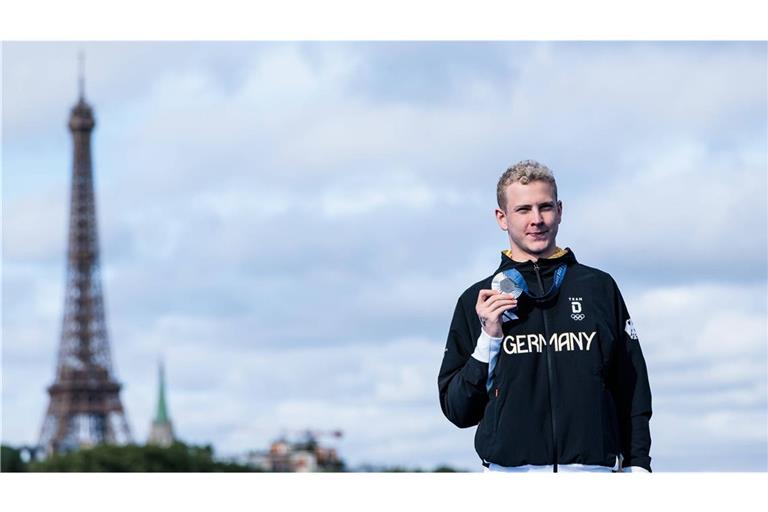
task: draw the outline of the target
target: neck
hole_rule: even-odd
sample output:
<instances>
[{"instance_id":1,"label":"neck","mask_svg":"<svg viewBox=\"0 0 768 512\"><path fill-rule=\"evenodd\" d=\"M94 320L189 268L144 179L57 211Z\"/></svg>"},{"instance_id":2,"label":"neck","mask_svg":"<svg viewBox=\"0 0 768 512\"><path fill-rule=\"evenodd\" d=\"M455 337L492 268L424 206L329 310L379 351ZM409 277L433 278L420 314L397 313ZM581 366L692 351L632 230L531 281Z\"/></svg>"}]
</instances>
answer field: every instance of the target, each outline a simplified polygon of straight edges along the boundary
<instances>
[{"instance_id":1,"label":"neck","mask_svg":"<svg viewBox=\"0 0 768 512\"><path fill-rule=\"evenodd\" d=\"M512 260L518 262L524 262L529 261L536 262L540 259L545 259L550 257L558 251L558 248L555 244L550 248L540 253L536 254L528 252L512 244L509 251L509 254Z\"/></svg>"}]
</instances>

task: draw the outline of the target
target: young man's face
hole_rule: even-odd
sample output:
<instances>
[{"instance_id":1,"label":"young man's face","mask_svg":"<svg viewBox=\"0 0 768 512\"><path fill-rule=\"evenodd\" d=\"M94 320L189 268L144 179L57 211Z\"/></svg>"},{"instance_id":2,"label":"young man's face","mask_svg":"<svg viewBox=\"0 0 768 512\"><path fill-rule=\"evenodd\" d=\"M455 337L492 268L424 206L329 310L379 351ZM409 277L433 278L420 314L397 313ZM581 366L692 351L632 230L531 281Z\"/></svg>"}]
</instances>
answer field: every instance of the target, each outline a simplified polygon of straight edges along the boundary
<instances>
[{"instance_id":1,"label":"young man's face","mask_svg":"<svg viewBox=\"0 0 768 512\"><path fill-rule=\"evenodd\" d=\"M535 260L548 257L555 252L557 231L561 220L562 210L561 202L555 200L553 186L545 181L531 181L525 185L515 182L507 186L505 191L506 201L505 211L497 208L495 212L498 223L502 230L507 231L510 241L512 256L517 261Z\"/></svg>"}]
</instances>

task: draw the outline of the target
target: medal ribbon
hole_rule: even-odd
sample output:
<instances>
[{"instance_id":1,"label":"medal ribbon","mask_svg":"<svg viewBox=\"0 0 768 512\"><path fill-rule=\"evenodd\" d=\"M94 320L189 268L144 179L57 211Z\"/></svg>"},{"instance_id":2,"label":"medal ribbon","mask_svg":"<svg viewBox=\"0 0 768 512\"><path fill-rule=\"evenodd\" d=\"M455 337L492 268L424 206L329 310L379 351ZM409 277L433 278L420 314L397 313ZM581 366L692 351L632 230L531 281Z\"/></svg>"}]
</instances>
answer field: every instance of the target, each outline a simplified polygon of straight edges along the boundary
<instances>
[{"instance_id":1,"label":"medal ribbon","mask_svg":"<svg viewBox=\"0 0 768 512\"><path fill-rule=\"evenodd\" d=\"M567 265L562 263L555 271L553 282L549 290L541 296L535 296L530 291L527 283L521 273L516 269L512 269L504 271L504 274L510 279L527 295L538 302L546 300L555 294L563 282L567 269Z\"/></svg>"},{"instance_id":2,"label":"medal ribbon","mask_svg":"<svg viewBox=\"0 0 768 512\"><path fill-rule=\"evenodd\" d=\"M533 295L529 290L527 283L521 273L515 268L503 272L509 279L513 281L520 290L537 302L542 302L547 300L556 294L563 282L567 268L567 264L561 264L555 271L553 282L549 290L544 294L540 296ZM487 393L493 388L493 374L501 347L502 339L497 342L492 341L490 347L488 377L486 385ZM518 318L515 314L513 320Z\"/></svg>"}]
</instances>

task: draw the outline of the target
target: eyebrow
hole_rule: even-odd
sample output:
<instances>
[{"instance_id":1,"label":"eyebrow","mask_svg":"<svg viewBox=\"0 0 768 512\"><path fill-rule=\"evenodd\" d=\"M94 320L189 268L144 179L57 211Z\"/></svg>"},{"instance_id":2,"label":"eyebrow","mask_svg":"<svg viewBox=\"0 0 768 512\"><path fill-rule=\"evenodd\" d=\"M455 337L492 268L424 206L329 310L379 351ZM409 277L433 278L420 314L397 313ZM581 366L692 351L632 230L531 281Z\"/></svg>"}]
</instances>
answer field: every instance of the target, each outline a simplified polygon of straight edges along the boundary
<instances>
[{"instance_id":1,"label":"eyebrow","mask_svg":"<svg viewBox=\"0 0 768 512\"><path fill-rule=\"evenodd\" d=\"M555 205L555 201L545 201L537 204L539 207L548 206L553 206ZM517 210L523 208L531 208L532 204L520 204L515 206L514 205L513 210Z\"/></svg>"}]
</instances>

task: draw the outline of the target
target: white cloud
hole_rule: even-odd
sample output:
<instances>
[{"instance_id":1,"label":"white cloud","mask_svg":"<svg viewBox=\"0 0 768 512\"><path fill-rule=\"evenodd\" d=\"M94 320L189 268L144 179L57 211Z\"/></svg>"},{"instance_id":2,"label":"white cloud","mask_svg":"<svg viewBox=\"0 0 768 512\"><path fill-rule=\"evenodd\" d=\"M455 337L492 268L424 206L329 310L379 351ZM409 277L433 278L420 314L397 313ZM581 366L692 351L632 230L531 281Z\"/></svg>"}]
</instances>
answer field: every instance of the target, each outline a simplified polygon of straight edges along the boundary
<instances>
[{"instance_id":1,"label":"white cloud","mask_svg":"<svg viewBox=\"0 0 768 512\"><path fill-rule=\"evenodd\" d=\"M66 234L69 202L68 191L46 187L40 191L3 205L3 245L5 261L34 262L50 263L59 261L61 255L66 249Z\"/></svg>"},{"instance_id":2,"label":"white cloud","mask_svg":"<svg viewBox=\"0 0 768 512\"><path fill-rule=\"evenodd\" d=\"M703 358L717 362L766 352L766 283L743 285L733 284L692 283L687 285L651 288L638 295L633 295L631 299L625 298L629 305L631 315L636 321L644 345L649 345L663 360L688 358L697 362Z\"/></svg>"},{"instance_id":3,"label":"white cloud","mask_svg":"<svg viewBox=\"0 0 768 512\"><path fill-rule=\"evenodd\" d=\"M721 272L764 278L766 255L766 157L752 148L725 151L708 148L702 143L689 142L664 149L613 176L607 176L569 204L567 198L564 219L569 239L578 240L591 256L610 253L613 260L640 269L652 276L656 274L675 279L700 275L709 279Z\"/></svg>"}]
</instances>

